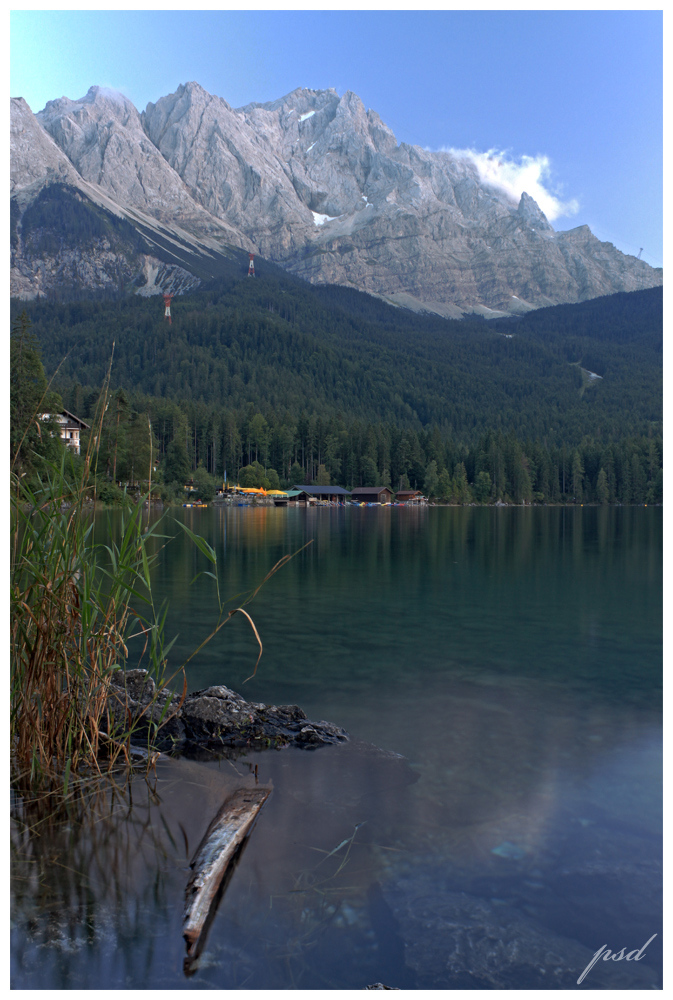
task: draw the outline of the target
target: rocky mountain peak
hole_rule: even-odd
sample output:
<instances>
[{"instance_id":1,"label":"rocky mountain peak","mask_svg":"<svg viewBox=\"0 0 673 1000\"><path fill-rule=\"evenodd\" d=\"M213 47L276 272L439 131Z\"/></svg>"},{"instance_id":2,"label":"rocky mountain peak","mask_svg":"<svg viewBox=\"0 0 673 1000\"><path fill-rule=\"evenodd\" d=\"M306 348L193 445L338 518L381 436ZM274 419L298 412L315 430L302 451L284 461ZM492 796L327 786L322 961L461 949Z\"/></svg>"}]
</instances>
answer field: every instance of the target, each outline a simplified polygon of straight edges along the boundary
<instances>
[{"instance_id":1,"label":"rocky mountain peak","mask_svg":"<svg viewBox=\"0 0 673 1000\"><path fill-rule=\"evenodd\" d=\"M81 99L73 100L65 96L48 102L43 110L37 113L36 117L48 131L57 127L57 123L66 118L84 121L99 121L106 116L126 122L130 119L138 120L138 113L132 102L120 92L110 88L93 85Z\"/></svg>"},{"instance_id":2,"label":"rocky mountain peak","mask_svg":"<svg viewBox=\"0 0 673 1000\"><path fill-rule=\"evenodd\" d=\"M517 213L526 225L538 230L544 230L553 231L553 227L549 223L546 217L534 199L525 192L523 192L517 209Z\"/></svg>"},{"instance_id":3,"label":"rocky mountain peak","mask_svg":"<svg viewBox=\"0 0 673 1000\"><path fill-rule=\"evenodd\" d=\"M66 156L81 178L95 185L123 206L139 209L158 220L184 223L202 234L213 227L201 205L192 198L178 174L172 169L145 131L143 120L132 102L122 94L109 88L92 86L83 98L74 101L66 97L49 102L36 118Z\"/></svg>"},{"instance_id":4,"label":"rocky mountain peak","mask_svg":"<svg viewBox=\"0 0 673 1000\"><path fill-rule=\"evenodd\" d=\"M42 127L23 98L15 98L10 100L10 194L18 196L20 192L26 192L21 196L21 204L28 203L46 183L63 183L75 185L79 182L79 175L65 154Z\"/></svg>"},{"instance_id":5,"label":"rocky mountain peak","mask_svg":"<svg viewBox=\"0 0 673 1000\"><path fill-rule=\"evenodd\" d=\"M310 281L347 284L415 308L428 308L450 316L475 311L489 316L568 301L661 284L663 273L598 241L586 226L557 234L534 199L524 192L518 200L484 181L471 157L398 142L392 130L352 91L296 89L274 101L251 103L236 109L192 80L148 106L141 115L125 96L106 88L92 87L82 99L50 101L35 119L24 101L12 106L12 191L29 191L60 178L75 186L87 182L124 212L138 210L164 223L181 227L182 237L210 238L248 247Z\"/></svg>"},{"instance_id":6,"label":"rocky mountain peak","mask_svg":"<svg viewBox=\"0 0 673 1000\"><path fill-rule=\"evenodd\" d=\"M281 110L287 114L296 113L300 114L307 110L323 108L327 103L337 105L339 101L338 93L332 88L325 90L315 90L308 88L298 87L282 97L268 102L252 102L237 109L240 113L247 114L255 110L274 112Z\"/></svg>"},{"instance_id":7,"label":"rocky mountain peak","mask_svg":"<svg viewBox=\"0 0 673 1000\"><path fill-rule=\"evenodd\" d=\"M97 85L92 85L85 96L80 103L97 103L108 102L123 107L128 107L136 111L135 107L129 98L121 92L109 87L104 87Z\"/></svg>"}]
</instances>

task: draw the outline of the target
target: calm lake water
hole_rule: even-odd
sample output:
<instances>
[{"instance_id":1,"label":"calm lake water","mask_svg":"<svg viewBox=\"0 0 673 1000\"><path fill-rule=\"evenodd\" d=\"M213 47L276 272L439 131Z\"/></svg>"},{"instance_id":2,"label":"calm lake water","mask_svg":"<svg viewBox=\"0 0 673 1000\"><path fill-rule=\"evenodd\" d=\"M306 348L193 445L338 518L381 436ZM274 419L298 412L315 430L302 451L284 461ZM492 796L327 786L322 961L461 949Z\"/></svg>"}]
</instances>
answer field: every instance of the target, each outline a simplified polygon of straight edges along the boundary
<instances>
[{"instance_id":1,"label":"calm lake water","mask_svg":"<svg viewBox=\"0 0 673 1000\"><path fill-rule=\"evenodd\" d=\"M244 683L257 658L257 644L242 615L233 619L187 668L190 691L224 683L254 701L300 705L311 719L326 719L347 728L353 740L344 747L252 753L230 760L161 759L152 778L103 786L71 814L40 821L49 811L14 801L11 965L14 988L147 988L258 989L359 988L378 981L403 988L533 989L661 988L661 756L662 510L658 509L317 508L308 509L238 508L172 511L163 523L174 540L160 553L154 597L171 602L167 633L179 635L170 658L178 665L208 634L218 615L213 580L199 573L211 567L172 521L177 517L208 539L218 553L221 595L232 598L256 585L280 557L312 542L266 584L249 608L265 646L256 678ZM185 968L180 925L189 860L212 817L231 790L256 783L273 788L224 894L198 965ZM656 934L639 961L598 962L579 988L576 981L598 948L638 950ZM107 530L105 516L96 521L100 539Z\"/></svg>"}]
</instances>

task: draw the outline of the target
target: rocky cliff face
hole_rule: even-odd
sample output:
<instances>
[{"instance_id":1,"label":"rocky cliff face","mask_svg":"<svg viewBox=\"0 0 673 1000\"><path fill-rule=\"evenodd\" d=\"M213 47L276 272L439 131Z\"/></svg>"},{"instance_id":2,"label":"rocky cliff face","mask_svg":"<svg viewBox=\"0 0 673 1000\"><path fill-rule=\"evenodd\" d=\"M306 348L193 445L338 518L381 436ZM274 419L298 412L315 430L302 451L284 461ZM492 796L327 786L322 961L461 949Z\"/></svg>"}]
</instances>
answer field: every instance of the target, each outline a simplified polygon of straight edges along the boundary
<instances>
[{"instance_id":1,"label":"rocky cliff face","mask_svg":"<svg viewBox=\"0 0 673 1000\"><path fill-rule=\"evenodd\" d=\"M34 117L23 100L12 102L12 190L18 218L44 187L58 182L76 188L106 211L116 212L147 235L156 228L183 247L178 266L189 271L189 253L205 259L234 247L253 250L309 281L347 284L415 308L427 308L450 316L472 311L495 315L662 284L662 272L597 240L586 226L557 234L532 198L524 194L518 204L484 183L471 160L398 143L390 129L351 92L296 90L277 101L235 109L191 82L139 113L125 97L95 86L78 102L61 97ZM32 265L20 243L20 220L15 243L15 266L29 273ZM148 268L134 259L128 266Z\"/></svg>"}]
</instances>

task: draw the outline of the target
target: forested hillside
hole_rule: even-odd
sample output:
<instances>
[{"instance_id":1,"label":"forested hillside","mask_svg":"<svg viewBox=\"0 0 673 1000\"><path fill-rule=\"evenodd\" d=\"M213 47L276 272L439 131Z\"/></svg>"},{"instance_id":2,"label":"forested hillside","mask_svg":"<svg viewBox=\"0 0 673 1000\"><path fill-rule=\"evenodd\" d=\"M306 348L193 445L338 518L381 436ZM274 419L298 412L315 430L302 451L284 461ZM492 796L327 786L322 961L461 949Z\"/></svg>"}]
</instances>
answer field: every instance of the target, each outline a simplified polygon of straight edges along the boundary
<instances>
[{"instance_id":1,"label":"forested hillside","mask_svg":"<svg viewBox=\"0 0 673 1000\"><path fill-rule=\"evenodd\" d=\"M114 348L111 387L121 391L120 420L130 435L135 416L149 413L167 478L179 450L175 478L200 466L215 477L233 476L256 458L285 481L309 481L318 476L346 485L408 482L444 495L524 498L567 499L653 500L661 466L662 293L655 289L536 311L518 319L489 324L480 319L453 321L411 313L356 291L271 277L221 281L173 301L173 325L164 320L161 299L126 298L115 302L33 303L26 307L49 375L65 357L56 382L67 407L85 418L91 414ZM128 478L136 464L127 469L117 442L115 479Z\"/></svg>"}]
</instances>

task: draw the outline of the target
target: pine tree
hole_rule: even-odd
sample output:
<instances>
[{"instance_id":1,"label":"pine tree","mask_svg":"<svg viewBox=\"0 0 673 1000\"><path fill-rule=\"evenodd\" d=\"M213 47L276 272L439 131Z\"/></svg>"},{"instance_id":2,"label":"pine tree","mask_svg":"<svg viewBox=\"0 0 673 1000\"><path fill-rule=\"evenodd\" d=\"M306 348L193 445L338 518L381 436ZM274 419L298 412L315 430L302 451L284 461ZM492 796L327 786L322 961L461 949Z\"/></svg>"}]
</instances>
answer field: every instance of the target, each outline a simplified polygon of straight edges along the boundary
<instances>
[{"instance_id":1,"label":"pine tree","mask_svg":"<svg viewBox=\"0 0 673 1000\"><path fill-rule=\"evenodd\" d=\"M192 468L191 463L183 437L179 434L168 446L163 464L163 478L165 483L177 482L183 484L191 478L192 472Z\"/></svg>"},{"instance_id":2,"label":"pine tree","mask_svg":"<svg viewBox=\"0 0 673 1000\"><path fill-rule=\"evenodd\" d=\"M583 502L584 494L584 468L579 450L577 449L573 452L571 473L572 479L572 489L575 502L579 504Z\"/></svg>"},{"instance_id":3,"label":"pine tree","mask_svg":"<svg viewBox=\"0 0 673 1000\"><path fill-rule=\"evenodd\" d=\"M304 475L304 471L301 465L296 461L291 465L289 478L290 486L293 487L299 484L303 484L305 476Z\"/></svg>"},{"instance_id":4,"label":"pine tree","mask_svg":"<svg viewBox=\"0 0 673 1000\"><path fill-rule=\"evenodd\" d=\"M424 491L427 497L434 496L436 493L439 479L437 471L437 463L434 459L428 463L425 470L424 487Z\"/></svg>"},{"instance_id":5,"label":"pine tree","mask_svg":"<svg viewBox=\"0 0 673 1000\"><path fill-rule=\"evenodd\" d=\"M638 454L634 451L631 456L630 464L631 468L632 503L637 504L641 504L645 502L646 488L646 475L642 467Z\"/></svg>"},{"instance_id":6,"label":"pine tree","mask_svg":"<svg viewBox=\"0 0 673 1000\"><path fill-rule=\"evenodd\" d=\"M465 466L463 462L459 462L456 467L454 474L453 487L454 492L457 502L461 504L471 503L472 497L468 482L466 470Z\"/></svg>"},{"instance_id":7,"label":"pine tree","mask_svg":"<svg viewBox=\"0 0 673 1000\"><path fill-rule=\"evenodd\" d=\"M650 485L646 497L646 502L649 504L659 504L663 503L663 470L659 469L655 478Z\"/></svg>"},{"instance_id":8,"label":"pine tree","mask_svg":"<svg viewBox=\"0 0 673 1000\"><path fill-rule=\"evenodd\" d=\"M442 499L447 499L450 497L452 490L452 479L450 474L447 469L443 469L439 475L437 488L438 494Z\"/></svg>"},{"instance_id":9,"label":"pine tree","mask_svg":"<svg viewBox=\"0 0 673 1000\"><path fill-rule=\"evenodd\" d=\"M486 503L490 497L491 493L491 480L489 474L484 469L478 473L473 489L473 492L476 500L480 503Z\"/></svg>"},{"instance_id":10,"label":"pine tree","mask_svg":"<svg viewBox=\"0 0 673 1000\"><path fill-rule=\"evenodd\" d=\"M33 471L36 455L54 459L59 455L62 447L58 427L52 422L41 420L42 413L56 414L62 409L61 396L49 390L37 343L30 332L30 323L24 311L11 332L10 345L10 460L26 472Z\"/></svg>"},{"instance_id":11,"label":"pine tree","mask_svg":"<svg viewBox=\"0 0 673 1000\"><path fill-rule=\"evenodd\" d=\"M601 467L598 474L596 485L596 498L601 505L606 505L609 501L609 489L607 475L605 469Z\"/></svg>"}]
</instances>

